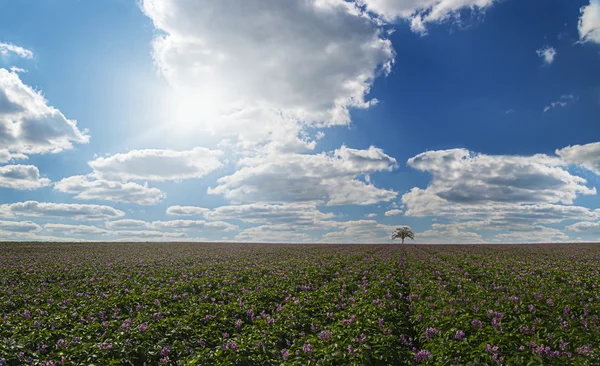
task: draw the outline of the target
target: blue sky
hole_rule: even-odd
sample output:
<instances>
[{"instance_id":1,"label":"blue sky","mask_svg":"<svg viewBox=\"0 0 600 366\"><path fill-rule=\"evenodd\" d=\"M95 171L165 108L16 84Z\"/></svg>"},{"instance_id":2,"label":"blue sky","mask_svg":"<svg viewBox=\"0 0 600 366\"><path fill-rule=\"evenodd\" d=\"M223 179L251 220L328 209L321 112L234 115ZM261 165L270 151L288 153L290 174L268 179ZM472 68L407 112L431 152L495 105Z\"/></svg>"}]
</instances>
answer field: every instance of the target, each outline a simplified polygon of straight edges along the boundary
<instances>
[{"instance_id":1,"label":"blue sky","mask_svg":"<svg viewBox=\"0 0 600 366\"><path fill-rule=\"evenodd\" d=\"M395 226L410 225L420 243L572 242L597 240L600 235L600 123L600 1L547 1L543 9L533 0L469 0L460 3L448 0L364 0L258 1L126 0L49 2L28 0L0 4L0 240L217 240L275 242L387 242Z\"/></svg>"}]
</instances>

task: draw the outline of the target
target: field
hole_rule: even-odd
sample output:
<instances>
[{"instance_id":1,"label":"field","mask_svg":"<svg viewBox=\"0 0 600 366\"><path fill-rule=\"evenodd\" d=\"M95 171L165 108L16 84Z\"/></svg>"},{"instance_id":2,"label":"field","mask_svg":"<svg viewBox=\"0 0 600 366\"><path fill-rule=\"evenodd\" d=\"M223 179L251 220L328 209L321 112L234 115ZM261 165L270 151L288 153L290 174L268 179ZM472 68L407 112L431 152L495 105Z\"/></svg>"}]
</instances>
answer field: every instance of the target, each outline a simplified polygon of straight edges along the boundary
<instances>
[{"instance_id":1,"label":"field","mask_svg":"<svg viewBox=\"0 0 600 366\"><path fill-rule=\"evenodd\" d=\"M84 365L157 364L201 365L337 365L344 364L367 365L567 365L600 365L600 245L456 246L190 244L58 244L0 243L0 364Z\"/></svg>"}]
</instances>

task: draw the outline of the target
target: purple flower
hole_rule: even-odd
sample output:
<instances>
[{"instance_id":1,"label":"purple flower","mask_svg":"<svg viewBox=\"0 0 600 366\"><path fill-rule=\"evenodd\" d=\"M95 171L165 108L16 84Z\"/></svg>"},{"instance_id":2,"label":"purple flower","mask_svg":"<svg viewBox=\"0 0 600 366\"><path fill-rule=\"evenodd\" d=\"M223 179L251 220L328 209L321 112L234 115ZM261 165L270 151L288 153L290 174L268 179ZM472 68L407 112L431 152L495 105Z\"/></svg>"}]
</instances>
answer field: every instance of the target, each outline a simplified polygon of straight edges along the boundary
<instances>
[{"instance_id":1,"label":"purple flower","mask_svg":"<svg viewBox=\"0 0 600 366\"><path fill-rule=\"evenodd\" d=\"M304 353L312 354L311 353L313 352L313 348L311 344L304 344L302 349Z\"/></svg>"},{"instance_id":2,"label":"purple flower","mask_svg":"<svg viewBox=\"0 0 600 366\"><path fill-rule=\"evenodd\" d=\"M285 359L287 359L288 358L290 354L288 350L286 349L282 349L281 352L282 357Z\"/></svg>"},{"instance_id":3,"label":"purple flower","mask_svg":"<svg viewBox=\"0 0 600 366\"><path fill-rule=\"evenodd\" d=\"M429 359L430 353L426 350L419 350L414 356L416 362L419 362L424 361Z\"/></svg>"},{"instance_id":4,"label":"purple flower","mask_svg":"<svg viewBox=\"0 0 600 366\"><path fill-rule=\"evenodd\" d=\"M26 319L30 319L31 317L31 312L27 310L23 312L23 318Z\"/></svg>"},{"instance_id":5,"label":"purple flower","mask_svg":"<svg viewBox=\"0 0 600 366\"><path fill-rule=\"evenodd\" d=\"M465 337L465 333L464 332L459 330L459 331L456 332L455 337L456 340L461 340Z\"/></svg>"},{"instance_id":6,"label":"purple flower","mask_svg":"<svg viewBox=\"0 0 600 366\"><path fill-rule=\"evenodd\" d=\"M476 319L471 322L473 328L482 328L483 326L482 322L479 320Z\"/></svg>"},{"instance_id":7,"label":"purple flower","mask_svg":"<svg viewBox=\"0 0 600 366\"><path fill-rule=\"evenodd\" d=\"M170 350L168 346L164 346L159 353L162 356L168 356Z\"/></svg>"},{"instance_id":8,"label":"purple flower","mask_svg":"<svg viewBox=\"0 0 600 366\"><path fill-rule=\"evenodd\" d=\"M64 339L59 339L56 343L57 347L62 348L66 348L68 346L68 342Z\"/></svg>"},{"instance_id":9,"label":"purple flower","mask_svg":"<svg viewBox=\"0 0 600 366\"><path fill-rule=\"evenodd\" d=\"M440 333L439 332L436 328L427 328L425 333L427 340L430 340L432 336L436 336Z\"/></svg>"},{"instance_id":10,"label":"purple flower","mask_svg":"<svg viewBox=\"0 0 600 366\"><path fill-rule=\"evenodd\" d=\"M143 323L138 326L138 330L142 333L145 333L148 329L148 325L145 323Z\"/></svg>"},{"instance_id":11,"label":"purple flower","mask_svg":"<svg viewBox=\"0 0 600 366\"><path fill-rule=\"evenodd\" d=\"M319 335L319 338L324 341L327 341L332 339L332 333L329 331L321 331Z\"/></svg>"}]
</instances>

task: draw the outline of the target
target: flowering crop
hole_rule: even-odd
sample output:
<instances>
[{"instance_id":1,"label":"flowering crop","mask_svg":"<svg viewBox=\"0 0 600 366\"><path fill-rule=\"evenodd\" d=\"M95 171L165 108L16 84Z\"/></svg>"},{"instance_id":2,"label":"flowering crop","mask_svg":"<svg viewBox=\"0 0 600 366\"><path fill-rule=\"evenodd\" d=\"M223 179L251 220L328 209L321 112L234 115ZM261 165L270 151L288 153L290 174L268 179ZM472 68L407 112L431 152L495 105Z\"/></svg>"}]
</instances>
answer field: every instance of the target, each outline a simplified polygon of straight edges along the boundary
<instances>
[{"instance_id":1,"label":"flowering crop","mask_svg":"<svg viewBox=\"0 0 600 366\"><path fill-rule=\"evenodd\" d=\"M165 244L58 244L0 243L0 364L81 365L95 364L176 365L352 364L357 365L469 364L600 365L600 247L591 245L545 246L270 245L169 243Z\"/></svg>"}]
</instances>

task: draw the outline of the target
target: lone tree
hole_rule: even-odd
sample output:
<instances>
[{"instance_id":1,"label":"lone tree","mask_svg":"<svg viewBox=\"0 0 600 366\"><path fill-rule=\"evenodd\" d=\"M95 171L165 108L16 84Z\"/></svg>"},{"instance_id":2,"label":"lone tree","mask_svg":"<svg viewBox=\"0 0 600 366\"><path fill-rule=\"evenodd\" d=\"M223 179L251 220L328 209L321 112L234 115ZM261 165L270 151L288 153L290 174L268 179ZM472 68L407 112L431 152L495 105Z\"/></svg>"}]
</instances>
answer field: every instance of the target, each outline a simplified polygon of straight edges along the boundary
<instances>
[{"instance_id":1,"label":"lone tree","mask_svg":"<svg viewBox=\"0 0 600 366\"><path fill-rule=\"evenodd\" d=\"M409 238L413 240L414 240L414 233L407 227L401 227L396 229L396 230L392 235L392 240L399 238L401 238L402 242L403 245L404 243L405 238Z\"/></svg>"}]
</instances>

